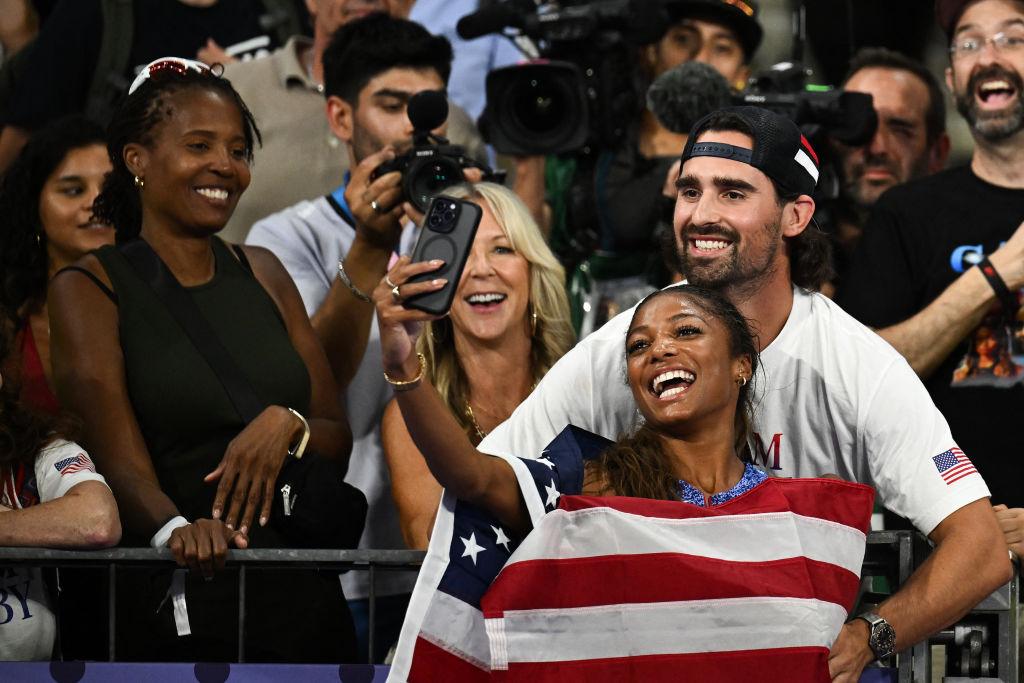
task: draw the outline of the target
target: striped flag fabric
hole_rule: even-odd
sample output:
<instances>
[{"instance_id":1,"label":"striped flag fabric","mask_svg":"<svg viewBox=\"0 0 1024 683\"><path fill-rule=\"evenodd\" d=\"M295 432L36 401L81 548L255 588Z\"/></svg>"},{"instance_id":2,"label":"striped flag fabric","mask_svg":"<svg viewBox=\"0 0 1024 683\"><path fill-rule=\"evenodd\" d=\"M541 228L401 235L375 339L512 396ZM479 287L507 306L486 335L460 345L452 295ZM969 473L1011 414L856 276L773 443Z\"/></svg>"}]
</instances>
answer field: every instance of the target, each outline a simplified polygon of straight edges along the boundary
<instances>
[{"instance_id":1,"label":"striped flag fabric","mask_svg":"<svg viewBox=\"0 0 1024 683\"><path fill-rule=\"evenodd\" d=\"M54 465L56 471L62 475L68 475L83 471L96 472L95 468L90 458L83 453L80 453L75 456L69 457L56 462Z\"/></svg>"},{"instance_id":2,"label":"striped flag fabric","mask_svg":"<svg viewBox=\"0 0 1024 683\"><path fill-rule=\"evenodd\" d=\"M969 458L956 446L932 458L935 465L943 480L950 485L961 479L977 472Z\"/></svg>"},{"instance_id":3,"label":"striped flag fabric","mask_svg":"<svg viewBox=\"0 0 1024 683\"><path fill-rule=\"evenodd\" d=\"M682 680L738 681L828 681L827 654L856 596L873 501L871 487L833 480L772 479L717 507L703 508L683 502L580 495L584 459L601 451L608 441L570 426L547 448L541 460L510 459L535 527L524 539L514 538L485 512L445 494L426 559L419 577L390 674L389 681L559 681Z\"/></svg>"}]
</instances>

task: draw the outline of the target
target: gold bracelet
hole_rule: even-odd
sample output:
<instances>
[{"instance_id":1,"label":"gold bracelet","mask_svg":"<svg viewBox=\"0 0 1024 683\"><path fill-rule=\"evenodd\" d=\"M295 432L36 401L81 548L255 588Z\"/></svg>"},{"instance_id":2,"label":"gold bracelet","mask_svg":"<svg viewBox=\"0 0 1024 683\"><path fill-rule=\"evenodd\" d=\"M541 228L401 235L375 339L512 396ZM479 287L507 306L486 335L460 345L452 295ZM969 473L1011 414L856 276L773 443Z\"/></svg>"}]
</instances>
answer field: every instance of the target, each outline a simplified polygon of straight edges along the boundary
<instances>
[{"instance_id":1,"label":"gold bracelet","mask_svg":"<svg viewBox=\"0 0 1024 683\"><path fill-rule=\"evenodd\" d=\"M394 391L398 392L411 390L418 386L423 378L426 368L426 359L422 353L417 353L419 364L419 370L417 376L410 380L394 380L384 370L384 379L392 386Z\"/></svg>"},{"instance_id":2,"label":"gold bracelet","mask_svg":"<svg viewBox=\"0 0 1024 683\"><path fill-rule=\"evenodd\" d=\"M304 431L299 441L294 448L289 449L289 454L297 460L302 458L308 443L310 436L310 427L306 418L297 411L289 407L287 410L295 416L299 418L303 426Z\"/></svg>"}]
</instances>

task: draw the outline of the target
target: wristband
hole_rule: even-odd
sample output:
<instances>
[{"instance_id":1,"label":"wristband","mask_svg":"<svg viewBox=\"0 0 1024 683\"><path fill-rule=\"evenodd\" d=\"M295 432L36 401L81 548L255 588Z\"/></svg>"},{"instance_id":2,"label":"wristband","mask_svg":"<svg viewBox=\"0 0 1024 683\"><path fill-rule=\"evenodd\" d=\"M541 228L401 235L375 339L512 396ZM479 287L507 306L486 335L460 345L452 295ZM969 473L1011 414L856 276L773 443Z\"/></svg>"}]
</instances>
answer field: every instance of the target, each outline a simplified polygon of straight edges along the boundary
<instances>
[{"instance_id":1,"label":"wristband","mask_svg":"<svg viewBox=\"0 0 1024 683\"><path fill-rule=\"evenodd\" d=\"M190 522L182 516L179 515L174 517L164 524L152 537L150 541L150 546L154 548L162 548L166 546L174 529L190 524Z\"/></svg>"},{"instance_id":2,"label":"wristband","mask_svg":"<svg viewBox=\"0 0 1024 683\"><path fill-rule=\"evenodd\" d=\"M1002 304L1004 316L1009 319L1015 318L1017 313L1020 308L1020 303L1017 294L1010 291L1005 282L986 255L977 265L980 271Z\"/></svg>"},{"instance_id":3,"label":"wristband","mask_svg":"<svg viewBox=\"0 0 1024 683\"><path fill-rule=\"evenodd\" d=\"M341 281L351 292L358 299L367 303L372 303L371 298L366 294L355 286L351 279L346 272L344 268L344 260L338 260L338 276Z\"/></svg>"},{"instance_id":4,"label":"wristband","mask_svg":"<svg viewBox=\"0 0 1024 683\"><path fill-rule=\"evenodd\" d=\"M289 450L289 454L297 460L302 458L310 437L310 428L307 420L297 411L291 408L287 408L288 411L300 419L304 428L304 431L299 441L293 448Z\"/></svg>"}]
</instances>

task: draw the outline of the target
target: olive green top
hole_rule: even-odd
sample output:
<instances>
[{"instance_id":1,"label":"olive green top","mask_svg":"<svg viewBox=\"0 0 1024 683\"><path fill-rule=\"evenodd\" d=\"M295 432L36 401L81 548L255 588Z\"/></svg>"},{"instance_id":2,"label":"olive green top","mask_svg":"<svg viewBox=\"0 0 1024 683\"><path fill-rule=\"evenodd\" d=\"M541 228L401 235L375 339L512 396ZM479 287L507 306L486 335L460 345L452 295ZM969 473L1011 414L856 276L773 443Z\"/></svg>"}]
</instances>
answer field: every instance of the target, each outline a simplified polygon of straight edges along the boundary
<instances>
[{"instance_id":1,"label":"olive green top","mask_svg":"<svg viewBox=\"0 0 1024 683\"><path fill-rule=\"evenodd\" d=\"M229 443L245 426L212 368L150 286L142 280L116 247L106 246L94 252L109 275L117 299L120 338L129 397L158 476L161 487L187 519L209 518L217 484L204 484L203 477L217 467ZM186 289L210 326L265 404L291 407L306 415L312 390L306 366L292 344L282 318L273 300L249 271L219 238L212 239L216 272L210 282Z\"/></svg>"}]
</instances>

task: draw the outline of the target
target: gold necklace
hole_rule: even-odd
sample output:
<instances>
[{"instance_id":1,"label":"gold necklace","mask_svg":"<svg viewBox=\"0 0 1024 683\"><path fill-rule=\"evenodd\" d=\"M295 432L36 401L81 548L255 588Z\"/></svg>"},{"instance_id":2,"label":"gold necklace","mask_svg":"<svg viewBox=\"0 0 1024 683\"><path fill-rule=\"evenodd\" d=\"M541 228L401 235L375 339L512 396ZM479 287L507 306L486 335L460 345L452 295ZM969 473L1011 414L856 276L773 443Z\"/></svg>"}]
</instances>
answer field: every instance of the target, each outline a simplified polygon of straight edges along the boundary
<instances>
[{"instance_id":1,"label":"gold necklace","mask_svg":"<svg viewBox=\"0 0 1024 683\"><path fill-rule=\"evenodd\" d=\"M483 431L476 420L474 413L468 400L465 403L465 413L469 418L476 434L481 441L486 437L486 432Z\"/></svg>"}]
</instances>

